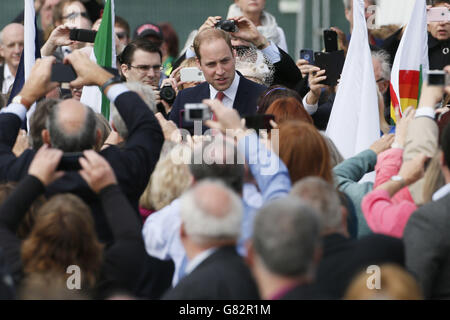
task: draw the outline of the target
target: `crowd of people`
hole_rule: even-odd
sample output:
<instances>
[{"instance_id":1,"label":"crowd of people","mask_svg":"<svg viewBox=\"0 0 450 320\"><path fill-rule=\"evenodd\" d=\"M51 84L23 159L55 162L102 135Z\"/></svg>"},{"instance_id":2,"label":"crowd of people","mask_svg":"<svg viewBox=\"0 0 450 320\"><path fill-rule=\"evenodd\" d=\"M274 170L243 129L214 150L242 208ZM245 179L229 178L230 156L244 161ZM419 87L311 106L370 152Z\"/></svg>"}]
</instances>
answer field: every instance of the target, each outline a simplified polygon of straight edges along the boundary
<instances>
[{"instance_id":1,"label":"crowd of people","mask_svg":"<svg viewBox=\"0 0 450 320\"><path fill-rule=\"evenodd\" d=\"M181 51L177 34L170 22L145 22L131 32L128 21L116 14L114 27L118 77L90 59L94 44L70 40L70 29L98 29L101 22L101 0L35 0L36 13L40 15L41 59L37 59L23 87L15 97L10 96L24 46L23 13L4 27L0 34L1 80L0 121L0 299L106 299L227 300L394 299L450 299L450 235L450 141L449 108L450 86L423 83L418 108L407 108L394 124L391 118L389 88L392 64L405 26L392 26L368 31L378 98L380 138L361 152L346 160L325 132L338 88L323 84L328 72L302 59L295 62L287 52L286 34L294 31L280 28L274 16L265 10L266 0L232 0L227 15L212 12L190 35ZM428 23L429 64L432 69L450 71L450 21ZM85 87L96 85L112 104L109 120L80 101ZM69 83L52 82L52 66L56 61L71 65L78 77ZM207 117L193 122L187 104L204 104ZM205 80L181 81L184 68L198 67ZM346 52L352 36L335 27L339 48ZM345 15L352 27L352 0L344 0ZM450 0L433 0L427 5L450 9ZM263 131L252 130L251 119L265 119ZM230 30L218 27L226 19L238 28ZM366 174L375 171L375 181L360 181ZM377 1L365 0L366 10ZM36 102L35 112L27 113Z\"/></svg>"}]
</instances>

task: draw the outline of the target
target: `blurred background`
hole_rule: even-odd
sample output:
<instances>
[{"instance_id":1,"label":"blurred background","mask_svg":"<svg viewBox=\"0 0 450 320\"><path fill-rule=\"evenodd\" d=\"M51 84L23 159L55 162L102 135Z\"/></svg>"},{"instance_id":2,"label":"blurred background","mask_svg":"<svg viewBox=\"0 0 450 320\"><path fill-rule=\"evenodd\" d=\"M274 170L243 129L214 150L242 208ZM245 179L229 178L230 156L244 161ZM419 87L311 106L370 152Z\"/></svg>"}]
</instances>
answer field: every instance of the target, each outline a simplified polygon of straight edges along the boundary
<instances>
[{"instance_id":1,"label":"blurred background","mask_svg":"<svg viewBox=\"0 0 450 320\"><path fill-rule=\"evenodd\" d=\"M344 6L342 0L266 0L266 10L275 16L279 26L285 30L290 56L298 58L300 49L309 48L317 51L322 49L322 30L334 25L347 33L349 32L349 25L344 15ZM180 41L180 49L183 47L189 33L200 26L208 16L215 15L226 16L229 5L234 1L230 0L115 0L116 13L126 19L129 23L132 31L139 25L145 22L159 23L164 22L170 22L178 34ZM377 25L394 23L401 24L408 20L414 0L378 0ZM23 1L0 0L0 28L2 28L17 16L23 8Z\"/></svg>"}]
</instances>

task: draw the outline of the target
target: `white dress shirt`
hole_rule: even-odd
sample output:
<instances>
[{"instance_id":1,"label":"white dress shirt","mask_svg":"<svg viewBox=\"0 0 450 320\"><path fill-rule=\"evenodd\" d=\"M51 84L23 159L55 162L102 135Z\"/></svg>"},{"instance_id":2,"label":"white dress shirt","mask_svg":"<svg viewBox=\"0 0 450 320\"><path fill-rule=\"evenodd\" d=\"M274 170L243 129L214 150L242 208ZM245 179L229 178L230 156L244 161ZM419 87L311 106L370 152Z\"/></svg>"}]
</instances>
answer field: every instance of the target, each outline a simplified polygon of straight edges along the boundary
<instances>
[{"instance_id":1,"label":"white dress shirt","mask_svg":"<svg viewBox=\"0 0 450 320\"><path fill-rule=\"evenodd\" d=\"M10 70L8 65L5 62L3 76L4 78L2 88L2 92L3 94L7 94L11 86L13 85L15 78L12 74Z\"/></svg>"},{"instance_id":2,"label":"white dress shirt","mask_svg":"<svg viewBox=\"0 0 450 320\"><path fill-rule=\"evenodd\" d=\"M233 81L230 87L224 91L223 92L225 96L223 97L222 102L225 106L229 108L233 108L234 101L236 96L239 84L240 78L240 77L235 71L235 76ZM210 83L209 87L210 91L210 99L215 99L217 94L220 91L216 90Z\"/></svg>"},{"instance_id":3,"label":"white dress shirt","mask_svg":"<svg viewBox=\"0 0 450 320\"><path fill-rule=\"evenodd\" d=\"M189 274L196 268L205 260L217 250L217 248L211 248L209 249L204 251L193 258L195 259L190 260L186 267L186 275Z\"/></svg>"}]
</instances>

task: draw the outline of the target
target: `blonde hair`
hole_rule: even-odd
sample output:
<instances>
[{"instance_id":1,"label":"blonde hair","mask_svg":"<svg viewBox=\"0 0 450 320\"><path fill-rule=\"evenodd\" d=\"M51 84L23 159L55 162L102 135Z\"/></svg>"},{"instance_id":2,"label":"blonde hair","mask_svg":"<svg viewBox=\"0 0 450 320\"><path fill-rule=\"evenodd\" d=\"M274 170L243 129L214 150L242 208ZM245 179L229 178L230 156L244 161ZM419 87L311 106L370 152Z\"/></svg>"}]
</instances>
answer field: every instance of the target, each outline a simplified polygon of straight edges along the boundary
<instances>
[{"instance_id":1,"label":"blonde hair","mask_svg":"<svg viewBox=\"0 0 450 320\"><path fill-rule=\"evenodd\" d=\"M390 264L385 264L380 266L380 289L369 289L367 284L368 280L372 275L364 271L357 275L350 284L343 299L350 300L419 300L423 299L423 296L416 280L404 269L398 265Z\"/></svg>"},{"instance_id":2,"label":"blonde hair","mask_svg":"<svg viewBox=\"0 0 450 320\"><path fill-rule=\"evenodd\" d=\"M149 210L160 210L169 204L189 188L192 183L192 176L188 165L182 162L181 159L175 159L176 156L182 147L177 145L172 148L169 153L162 153L160 158L150 178L150 181L140 199L140 206Z\"/></svg>"}]
</instances>

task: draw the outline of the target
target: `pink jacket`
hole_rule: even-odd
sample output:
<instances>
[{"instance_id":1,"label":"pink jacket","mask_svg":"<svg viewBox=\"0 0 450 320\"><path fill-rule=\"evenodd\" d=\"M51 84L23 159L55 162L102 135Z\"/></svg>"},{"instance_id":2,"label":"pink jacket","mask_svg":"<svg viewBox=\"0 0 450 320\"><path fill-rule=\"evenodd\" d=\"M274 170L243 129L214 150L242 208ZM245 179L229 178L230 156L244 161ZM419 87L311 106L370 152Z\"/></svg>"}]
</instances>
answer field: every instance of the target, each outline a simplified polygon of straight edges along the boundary
<instances>
[{"instance_id":1,"label":"pink jacket","mask_svg":"<svg viewBox=\"0 0 450 320\"><path fill-rule=\"evenodd\" d=\"M373 232L380 233L399 238L403 237L403 231L410 216L417 208L407 187L400 189L391 199L388 192L384 190L374 190L379 186L386 182L393 176L399 173L402 162L403 149L389 149L378 156L377 164L375 168L376 174L376 178L373 190L364 197L362 203L362 210L368 225Z\"/></svg>"}]
</instances>

